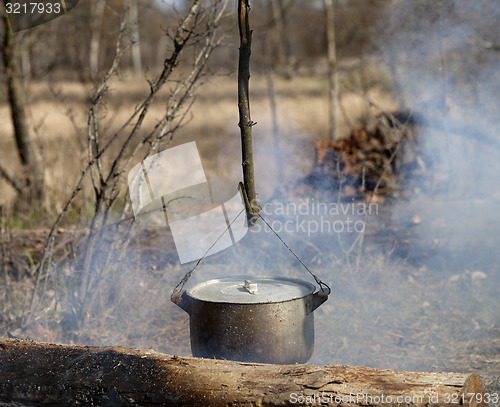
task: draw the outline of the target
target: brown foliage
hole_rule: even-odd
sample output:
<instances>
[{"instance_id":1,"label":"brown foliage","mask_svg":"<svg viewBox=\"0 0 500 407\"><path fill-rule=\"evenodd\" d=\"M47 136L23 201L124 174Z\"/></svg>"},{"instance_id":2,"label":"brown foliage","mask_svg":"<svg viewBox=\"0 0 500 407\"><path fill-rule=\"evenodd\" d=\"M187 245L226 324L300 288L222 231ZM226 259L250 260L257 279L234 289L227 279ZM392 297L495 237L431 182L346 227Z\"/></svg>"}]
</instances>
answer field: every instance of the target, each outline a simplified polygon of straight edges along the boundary
<instances>
[{"instance_id":1,"label":"brown foliage","mask_svg":"<svg viewBox=\"0 0 500 407\"><path fill-rule=\"evenodd\" d=\"M325 192L338 193L342 199L360 199L365 195L367 199L371 199L374 194L385 194L393 191L398 188L398 172L414 163L403 163L403 145L410 148L414 148L415 144L410 142L409 129L399 127L382 115L385 120L386 129L382 123L371 130L363 126L352 130L350 136L338 141L319 140L315 147L315 157L313 167L309 175L301 181L302 186L307 185L316 190ZM389 117L395 117L389 113Z\"/></svg>"}]
</instances>

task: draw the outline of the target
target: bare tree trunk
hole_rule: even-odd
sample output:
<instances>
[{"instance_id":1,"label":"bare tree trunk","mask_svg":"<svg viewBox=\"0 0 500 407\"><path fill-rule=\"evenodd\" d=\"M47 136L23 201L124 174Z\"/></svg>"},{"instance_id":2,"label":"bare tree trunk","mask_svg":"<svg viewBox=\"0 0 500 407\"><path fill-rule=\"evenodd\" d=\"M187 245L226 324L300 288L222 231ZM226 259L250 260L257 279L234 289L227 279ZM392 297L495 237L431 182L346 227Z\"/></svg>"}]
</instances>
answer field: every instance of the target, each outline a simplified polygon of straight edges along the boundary
<instances>
[{"instance_id":1,"label":"bare tree trunk","mask_svg":"<svg viewBox=\"0 0 500 407\"><path fill-rule=\"evenodd\" d=\"M32 70L31 65L31 59L29 49L25 49L21 54L21 58L22 74L24 84L27 85L31 80L31 76Z\"/></svg>"},{"instance_id":2,"label":"bare tree trunk","mask_svg":"<svg viewBox=\"0 0 500 407\"><path fill-rule=\"evenodd\" d=\"M283 0L275 0L270 2L272 9L272 13L275 24L276 31L278 60L283 69L284 74L288 78L292 77L293 68L291 58L291 48L289 38L287 34L287 29L284 17L283 4Z\"/></svg>"},{"instance_id":3,"label":"bare tree trunk","mask_svg":"<svg viewBox=\"0 0 500 407\"><path fill-rule=\"evenodd\" d=\"M327 35L328 57L329 89L329 95L330 105L329 109L330 131L329 137L332 141L336 140L338 134L337 129L337 66L335 34L335 0L324 0L326 11L326 29Z\"/></svg>"},{"instance_id":4,"label":"bare tree trunk","mask_svg":"<svg viewBox=\"0 0 500 407\"><path fill-rule=\"evenodd\" d=\"M106 1L102 0L97 0L89 3L91 10L90 14L91 16L91 31L90 48L89 59L91 80L96 82L99 69L99 56L100 48L101 26L105 8Z\"/></svg>"},{"instance_id":5,"label":"bare tree trunk","mask_svg":"<svg viewBox=\"0 0 500 407\"><path fill-rule=\"evenodd\" d=\"M21 69L15 45L15 39L8 20L6 13L2 13L4 29L4 41L2 49L9 103L17 148L21 162L26 172L25 176L26 186L21 198L28 201L36 200L40 201L43 197L44 187L43 175L41 171L36 157L34 144L31 137L25 106L24 92L21 75ZM19 189L11 182L16 187L17 191Z\"/></svg>"},{"instance_id":6,"label":"bare tree trunk","mask_svg":"<svg viewBox=\"0 0 500 407\"><path fill-rule=\"evenodd\" d=\"M135 79L140 78L142 72L141 51L140 40L140 36L138 27L138 15L137 0L128 0L128 13L130 29L131 29L132 39L133 42L131 47L133 70Z\"/></svg>"},{"instance_id":7,"label":"bare tree trunk","mask_svg":"<svg viewBox=\"0 0 500 407\"><path fill-rule=\"evenodd\" d=\"M239 0L238 7L238 20L240 39L238 77L238 95L239 125L241 132L242 158L242 162L244 185L244 192L246 196L246 206L248 222L249 226L253 226L258 219L260 208L257 203L255 187L252 138L252 127L256 124L251 119L250 113L249 96L250 61L252 33L249 26L249 20L248 16L250 9L248 0Z\"/></svg>"}]
</instances>

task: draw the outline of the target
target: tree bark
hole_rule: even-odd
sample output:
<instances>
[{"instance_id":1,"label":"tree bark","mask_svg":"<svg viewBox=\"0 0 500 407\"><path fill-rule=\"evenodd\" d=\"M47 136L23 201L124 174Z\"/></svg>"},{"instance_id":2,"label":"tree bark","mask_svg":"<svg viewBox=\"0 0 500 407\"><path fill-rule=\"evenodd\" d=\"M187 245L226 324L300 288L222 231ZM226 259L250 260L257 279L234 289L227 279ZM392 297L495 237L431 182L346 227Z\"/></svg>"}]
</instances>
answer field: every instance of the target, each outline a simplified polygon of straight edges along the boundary
<instances>
[{"instance_id":1,"label":"tree bark","mask_svg":"<svg viewBox=\"0 0 500 407\"><path fill-rule=\"evenodd\" d=\"M250 62L252 34L249 25L249 14L250 8L248 0L238 0L238 21L240 40L239 56L238 75L238 95L239 125L241 133L242 157L242 162L244 186L245 199L248 222L249 226L253 226L258 219L260 208L257 203L255 187L252 136L252 127L256 124L251 119L250 113L249 94Z\"/></svg>"},{"instance_id":2,"label":"tree bark","mask_svg":"<svg viewBox=\"0 0 500 407\"><path fill-rule=\"evenodd\" d=\"M326 28L327 36L328 58L329 90L329 97L330 103L329 110L330 132L329 138L331 142L337 139L337 63L336 50L335 27L335 0L324 0L326 11Z\"/></svg>"},{"instance_id":3,"label":"tree bark","mask_svg":"<svg viewBox=\"0 0 500 407\"><path fill-rule=\"evenodd\" d=\"M133 70L135 79L140 79L142 72L141 49L140 41L140 37L138 21L138 9L137 0L128 0L128 13L129 21L132 37L132 44L131 48L132 62Z\"/></svg>"},{"instance_id":4,"label":"tree bark","mask_svg":"<svg viewBox=\"0 0 500 407\"><path fill-rule=\"evenodd\" d=\"M8 102L10 106L12 120L17 148L21 162L26 172L25 176L26 186L23 190L22 199L26 199L27 201L36 200L40 201L43 197L44 187L43 175L40 169L35 152L35 147L32 141L25 106L24 91L21 76L21 69L18 56L15 45L15 39L6 13L2 11L2 15L4 30L4 40L2 49L8 95ZM17 186L8 178L6 179L19 191L18 184ZM2 176L7 175L4 169Z\"/></svg>"},{"instance_id":5,"label":"tree bark","mask_svg":"<svg viewBox=\"0 0 500 407\"><path fill-rule=\"evenodd\" d=\"M144 351L115 347L86 347L43 344L31 341L0 338L0 405L36 405L40 404L65 405L112 405L143 406L154 405L215 406L253 406L312 405L316 404L338 405L340 401L349 406L383 406L394 405L405 406L449 406L454 405L487 406L478 402L484 395L485 390L478 375L455 373L420 373L347 366L273 365L171 356L151 350Z\"/></svg>"},{"instance_id":6,"label":"tree bark","mask_svg":"<svg viewBox=\"0 0 500 407\"><path fill-rule=\"evenodd\" d=\"M289 37L285 19L284 16L284 11L283 0L276 0L270 2L273 19L276 32L276 49L278 56L278 60L279 64L282 68L284 73L287 78L291 78L293 75L293 67L291 59L291 49Z\"/></svg>"},{"instance_id":7,"label":"tree bark","mask_svg":"<svg viewBox=\"0 0 500 407\"><path fill-rule=\"evenodd\" d=\"M91 80L95 82L98 80L99 68L100 40L101 42L101 27L105 9L106 1L98 0L93 2L89 2L91 19L91 34L89 56L90 74Z\"/></svg>"}]
</instances>

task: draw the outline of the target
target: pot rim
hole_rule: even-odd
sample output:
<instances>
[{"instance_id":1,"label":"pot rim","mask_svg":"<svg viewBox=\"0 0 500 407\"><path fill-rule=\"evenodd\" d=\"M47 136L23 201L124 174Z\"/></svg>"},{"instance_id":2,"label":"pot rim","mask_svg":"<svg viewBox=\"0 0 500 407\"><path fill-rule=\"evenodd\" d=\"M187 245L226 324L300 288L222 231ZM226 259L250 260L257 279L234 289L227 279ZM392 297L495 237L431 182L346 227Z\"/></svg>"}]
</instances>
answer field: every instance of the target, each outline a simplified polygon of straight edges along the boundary
<instances>
[{"instance_id":1,"label":"pot rim","mask_svg":"<svg viewBox=\"0 0 500 407\"><path fill-rule=\"evenodd\" d=\"M297 300L305 298L313 294L316 290L315 285L302 279L286 277L260 276L239 275L235 276L216 278L199 283L192 287L186 290L185 294L192 300L213 304L242 305L275 304ZM274 298L270 298L270 293L255 294L247 293L242 289L245 281L257 282L257 286L271 282L281 283L284 286L291 287L291 292L288 296L282 293L272 293ZM213 286L218 285L226 284L229 289L237 289L242 292L239 300L234 297L236 295L224 297L219 293L221 298L213 299L206 295L207 292L213 296L216 291ZM202 292L205 288L205 293Z\"/></svg>"}]
</instances>

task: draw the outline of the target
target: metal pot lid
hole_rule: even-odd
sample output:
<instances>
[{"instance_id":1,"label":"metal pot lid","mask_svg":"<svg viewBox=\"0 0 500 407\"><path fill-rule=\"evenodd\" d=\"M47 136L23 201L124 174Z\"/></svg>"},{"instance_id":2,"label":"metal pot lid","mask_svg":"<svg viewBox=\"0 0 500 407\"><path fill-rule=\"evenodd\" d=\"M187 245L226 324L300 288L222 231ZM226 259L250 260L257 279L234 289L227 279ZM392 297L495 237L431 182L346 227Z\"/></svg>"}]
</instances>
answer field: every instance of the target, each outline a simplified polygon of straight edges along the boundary
<instances>
[{"instance_id":1,"label":"metal pot lid","mask_svg":"<svg viewBox=\"0 0 500 407\"><path fill-rule=\"evenodd\" d=\"M222 303L245 304L276 303L302 298L314 292L316 287L312 284L303 280L281 277L264 277L241 276L237 277L228 277L210 280L196 285L187 291L188 296L201 301Z\"/></svg>"}]
</instances>

